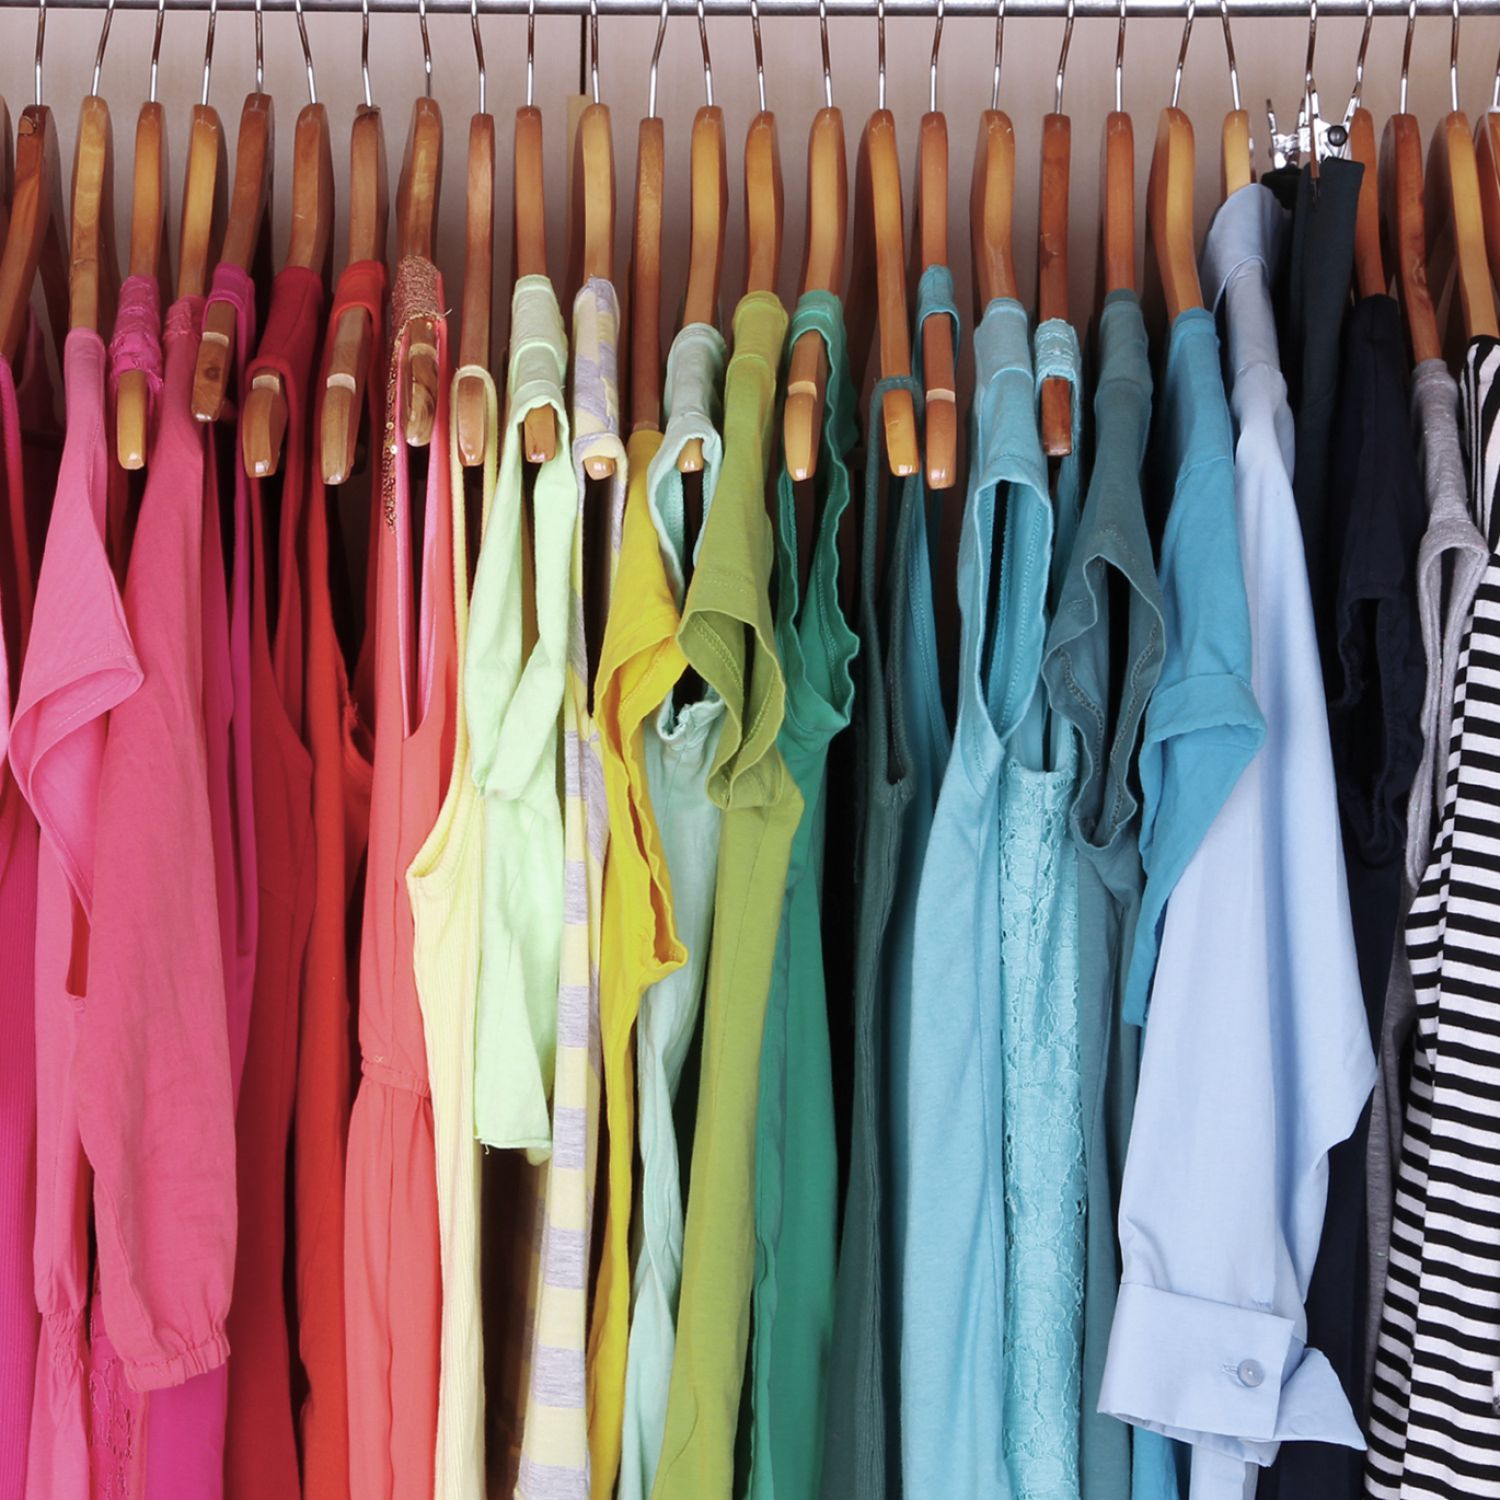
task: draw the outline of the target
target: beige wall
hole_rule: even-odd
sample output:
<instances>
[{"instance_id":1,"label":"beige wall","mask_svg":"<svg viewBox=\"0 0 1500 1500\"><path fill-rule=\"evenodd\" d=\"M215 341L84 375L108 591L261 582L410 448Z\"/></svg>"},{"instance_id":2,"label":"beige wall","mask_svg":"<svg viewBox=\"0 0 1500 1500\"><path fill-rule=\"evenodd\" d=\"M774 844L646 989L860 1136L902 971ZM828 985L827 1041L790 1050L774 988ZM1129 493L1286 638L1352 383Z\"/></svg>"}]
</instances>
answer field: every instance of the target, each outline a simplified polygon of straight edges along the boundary
<instances>
[{"instance_id":1,"label":"beige wall","mask_svg":"<svg viewBox=\"0 0 1500 1500\"><path fill-rule=\"evenodd\" d=\"M1074 318L1085 319L1092 297L1101 130L1112 100L1115 25L1095 18L1076 24L1064 104L1074 123L1071 267ZM806 131L812 113L822 102L817 20L775 19L764 22L768 101L780 121L787 204L783 291L795 292L803 241ZM1041 117L1050 108L1061 21L1013 19L1007 25L1002 104L1015 122L1019 171L1017 233L1022 286L1029 300L1034 283L1035 204ZM948 20L941 54L939 94L950 132L953 264L961 288L967 288L967 192L976 116L989 100L993 26L984 20ZM433 16L434 86L448 129L439 256L456 302L462 251L465 139L476 100L474 59L467 16ZM675 16L668 27L660 78L660 110L666 121L669 202L664 302L671 319L685 272L688 128L704 88L695 22ZM654 18L602 19L601 96L613 109L618 177L621 275L627 254L636 125L645 107ZM757 105L749 20L719 17L709 21L717 101L725 108L730 141L731 211L724 294L730 306L742 283L741 161L744 130ZM1263 164L1267 94L1284 120L1296 112L1307 26L1296 19L1244 19L1234 31L1242 88ZM546 114L553 272L562 270L565 95L577 88L580 26L576 18L541 18L537 25L537 101ZM1214 7L1203 6L1195 29L1181 102L1199 128L1199 222L1218 198L1217 134L1230 98L1222 35ZM147 86L152 14L121 11L116 19L100 87L115 112L117 197L126 214L134 118ZM1169 94L1180 29L1172 20L1138 20L1128 26L1124 105L1134 116L1142 198L1157 112ZM412 98L423 81L419 32L414 14L371 18L374 97L385 109L394 186ZM320 96L329 105L340 181L346 168L348 123L360 95L358 14L309 17ZM49 19L45 94L59 116L67 177L77 101L89 87L99 19L93 12L54 11ZM283 247L293 121L306 96L294 17L280 12L266 16L266 78L279 110L276 246ZM897 118L909 184L918 117L926 109L931 23L902 19L888 22L888 101ZM183 124L199 90L205 15L172 11L165 22L160 93L173 125L174 194L180 187ZM508 204L510 115L523 98L525 72L525 17L484 16L490 106L500 119L499 203ZM876 91L876 28L873 19L831 22L834 98L845 114L851 155ZM225 14L219 18L212 96L232 137L244 93L253 86L253 19L248 13ZM1411 106L1428 132L1448 106L1448 24L1425 16L1418 24L1411 80ZM1351 85L1360 21L1323 18L1319 27L1318 74L1325 113L1340 117ZM1461 102L1473 118L1489 105L1500 19L1476 17L1462 26ZM1380 125L1396 104L1403 20L1377 19L1369 59L1366 99ZM30 98L34 11L8 10L1 86L14 114ZM497 304L504 335L508 249ZM503 216L498 243L509 245Z\"/></svg>"}]
</instances>

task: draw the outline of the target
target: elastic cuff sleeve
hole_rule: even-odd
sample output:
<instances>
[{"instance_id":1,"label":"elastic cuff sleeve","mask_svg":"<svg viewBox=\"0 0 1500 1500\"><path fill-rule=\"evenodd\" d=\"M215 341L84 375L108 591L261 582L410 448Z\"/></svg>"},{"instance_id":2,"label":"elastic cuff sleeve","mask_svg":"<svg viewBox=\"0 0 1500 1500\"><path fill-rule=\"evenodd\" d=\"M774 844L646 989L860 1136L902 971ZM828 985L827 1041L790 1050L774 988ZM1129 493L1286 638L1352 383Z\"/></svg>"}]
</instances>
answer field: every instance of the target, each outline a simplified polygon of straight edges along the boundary
<instances>
[{"instance_id":1,"label":"elastic cuff sleeve","mask_svg":"<svg viewBox=\"0 0 1500 1500\"><path fill-rule=\"evenodd\" d=\"M176 1386L216 1368L225 1362L229 1354L229 1340L221 1329L205 1341L191 1348L147 1362L124 1362L127 1381L135 1391L144 1392Z\"/></svg>"}]
</instances>

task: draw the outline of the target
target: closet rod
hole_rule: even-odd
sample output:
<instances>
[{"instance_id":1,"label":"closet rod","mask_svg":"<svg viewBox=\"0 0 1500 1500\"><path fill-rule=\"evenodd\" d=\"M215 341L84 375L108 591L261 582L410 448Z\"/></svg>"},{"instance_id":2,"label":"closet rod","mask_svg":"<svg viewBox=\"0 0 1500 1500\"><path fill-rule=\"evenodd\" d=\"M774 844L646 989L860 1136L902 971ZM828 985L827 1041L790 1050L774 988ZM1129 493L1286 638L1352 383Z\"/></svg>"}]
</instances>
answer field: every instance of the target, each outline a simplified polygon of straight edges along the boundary
<instances>
[{"instance_id":1,"label":"closet rod","mask_svg":"<svg viewBox=\"0 0 1500 1500\"><path fill-rule=\"evenodd\" d=\"M1006 0L1006 16L1119 18L1119 0ZM1309 0L1228 0L1230 17L1308 17ZM818 0L758 0L761 19L818 16ZM660 15L660 0L596 0L598 14L607 16ZM1185 16L1186 0L1130 0L1130 18ZM945 0L946 19L969 17L994 21L997 0ZM874 17L877 12L876 0L827 0L826 11L831 18ZM583 15L590 12L590 0L531 0L538 15ZM885 0L886 15L936 17L936 0ZM1319 16L1365 16L1369 8L1366 0L1318 0ZM362 0L302 0L304 12L358 13ZM709 15L749 16L749 0L702 0ZM478 0L481 13L525 14L530 0ZM415 10L414 0L369 0L369 11L410 17ZM1500 14L1500 0L1460 0L1460 11L1464 16ZM427 11L469 15L471 0L428 0ZM1431 16L1452 16L1451 0L1415 0L1418 14ZM1375 15L1407 16L1408 0L1372 0ZM105 9L105 0L47 0L49 9ZM205 12L210 8L210 0L167 0L168 11ZM667 0L671 15L696 16L698 0ZM117 10L156 10L158 0L116 0ZM256 0L218 0L221 12L255 10ZM295 10L297 0L260 0L266 12ZM0 0L0 7L35 11L37 0ZM1218 5L1199 5L1210 19Z\"/></svg>"}]
</instances>

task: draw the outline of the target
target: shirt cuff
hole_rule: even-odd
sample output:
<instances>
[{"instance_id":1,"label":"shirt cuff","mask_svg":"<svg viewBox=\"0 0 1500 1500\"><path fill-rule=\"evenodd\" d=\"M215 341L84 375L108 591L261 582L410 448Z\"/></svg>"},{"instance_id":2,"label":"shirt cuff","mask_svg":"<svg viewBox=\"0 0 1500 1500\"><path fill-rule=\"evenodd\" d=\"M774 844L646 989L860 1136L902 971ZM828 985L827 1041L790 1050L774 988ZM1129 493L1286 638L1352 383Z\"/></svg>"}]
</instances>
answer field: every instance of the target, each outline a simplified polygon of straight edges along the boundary
<instances>
[{"instance_id":1,"label":"shirt cuff","mask_svg":"<svg viewBox=\"0 0 1500 1500\"><path fill-rule=\"evenodd\" d=\"M1226 1304L1128 1282L1120 1288L1100 1397L1100 1411L1193 1444L1205 1444L1231 1460L1265 1465L1272 1462L1283 1439L1322 1441L1360 1449L1365 1445L1337 1376L1322 1354L1304 1347L1293 1320L1269 1311Z\"/></svg>"}]
</instances>

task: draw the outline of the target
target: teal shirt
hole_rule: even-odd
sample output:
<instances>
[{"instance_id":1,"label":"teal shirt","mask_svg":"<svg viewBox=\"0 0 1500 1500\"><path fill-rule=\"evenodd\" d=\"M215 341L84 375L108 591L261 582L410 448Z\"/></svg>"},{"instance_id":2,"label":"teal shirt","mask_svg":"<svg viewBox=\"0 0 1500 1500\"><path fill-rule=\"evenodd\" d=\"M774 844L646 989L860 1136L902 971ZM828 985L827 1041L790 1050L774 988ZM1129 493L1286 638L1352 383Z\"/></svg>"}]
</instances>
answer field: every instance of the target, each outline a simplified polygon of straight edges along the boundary
<instances>
[{"instance_id":1,"label":"teal shirt","mask_svg":"<svg viewBox=\"0 0 1500 1500\"><path fill-rule=\"evenodd\" d=\"M929 500L922 473L892 479L881 439L884 400L892 390L907 390L921 407L921 335L928 317L949 318L956 346L960 327L951 274L945 266L929 266L920 279L913 341L914 375L878 382L872 395L868 425L859 599L860 649L856 717L858 778L857 919L854 982L854 1070L849 1172L837 1280L822 1477L822 1500L901 1495L899 1365L900 1238L897 1211L905 1192L890 1142L904 1138L905 1054L887 1042L908 1029L916 899L939 787L952 744L941 688L933 608L932 563L928 540ZM887 487L882 529L882 485Z\"/></svg>"},{"instance_id":2,"label":"teal shirt","mask_svg":"<svg viewBox=\"0 0 1500 1500\"><path fill-rule=\"evenodd\" d=\"M812 1496L818 1490L826 1374L833 1317L838 1177L829 1032L821 931L825 820L824 780L830 743L849 723L853 705L852 663L859 643L843 617L838 600L839 529L851 495L846 457L856 437L841 304L831 293L804 293L789 324L788 350L804 332L815 332L826 344L829 371L816 485L819 504L805 600L800 596L796 493L783 464L778 476L776 645L787 681L785 715L777 744L804 800L792 847L761 1048L756 1137L756 1269L753 1306L750 1495L756 1500Z\"/></svg>"},{"instance_id":3,"label":"teal shirt","mask_svg":"<svg viewBox=\"0 0 1500 1500\"><path fill-rule=\"evenodd\" d=\"M1042 655L1053 516L1039 434L1026 312L1012 299L992 301L975 336L976 384L969 485L960 542L957 582L962 628L955 734L923 866L916 916L910 1013L905 1034L892 1037L892 1050L905 1050L904 1138L893 1143L902 1180L901 1431L904 1490L911 1497L1011 1496L1005 1429L1007 1233L1003 1099L1005 1063L1002 1033L1000 804L1002 764L1036 694Z\"/></svg>"}]
</instances>

